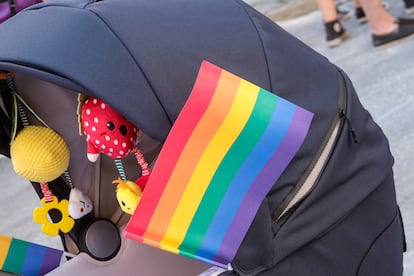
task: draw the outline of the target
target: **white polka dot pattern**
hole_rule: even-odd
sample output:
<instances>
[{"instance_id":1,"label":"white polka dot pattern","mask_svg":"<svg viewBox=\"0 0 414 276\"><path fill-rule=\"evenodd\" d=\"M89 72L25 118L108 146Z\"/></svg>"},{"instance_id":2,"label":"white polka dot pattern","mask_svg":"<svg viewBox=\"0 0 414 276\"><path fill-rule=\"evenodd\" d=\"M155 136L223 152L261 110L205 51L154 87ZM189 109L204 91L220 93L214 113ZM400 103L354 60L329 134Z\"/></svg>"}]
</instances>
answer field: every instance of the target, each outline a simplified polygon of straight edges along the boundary
<instances>
[{"instance_id":1,"label":"white polka dot pattern","mask_svg":"<svg viewBox=\"0 0 414 276\"><path fill-rule=\"evenodd\" d=\"M124 158L135 146L138 137L139 129L108 105L101 100L96 98L90 98L83 104L81 117L82 119L82 123L88 144L88 153L93 154L102 153L116 159Z\"/></svg>"}]
</instances>

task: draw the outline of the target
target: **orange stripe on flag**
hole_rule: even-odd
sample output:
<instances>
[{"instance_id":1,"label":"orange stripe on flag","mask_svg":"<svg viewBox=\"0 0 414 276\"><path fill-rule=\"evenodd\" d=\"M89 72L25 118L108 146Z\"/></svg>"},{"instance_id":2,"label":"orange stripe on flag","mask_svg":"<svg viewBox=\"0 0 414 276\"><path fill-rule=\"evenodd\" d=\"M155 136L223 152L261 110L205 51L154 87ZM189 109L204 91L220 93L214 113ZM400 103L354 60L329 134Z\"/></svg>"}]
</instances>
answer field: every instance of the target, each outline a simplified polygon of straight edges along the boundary
<instances>
[{"instance_id":1,"label":"orange stripe on flag","mask_svg":"<svg viewBox=\"0 0 414 276\"><path fill-rule=\"evenodd\" d=\"M166 231L188 182L192 175L196 166L206 147L211 140L216 131L220 126L225 118L232 104L240 82L239 78L223 70L215 91L220 93L215 93L208 107L184 148L179 160L176 162L177 166L173 172L158 203L150 223L144 235L145 239L150 238L156 241L161 241ZM186 162L179 162L184 159ZM168 185L173 182L175 185ZM220 95L226 95L224 98ZM186 161L191 160L191 162Z\"/></svg>"},{"instance_id":2,"label":"orange stripe on flag","mask_svg":"<svg viewBox=\"0 0 414 276\"><path fill-rule=\"evenodd\" d=\"M242 80L237 87L236 97L229 98L228 90L217 90L216 94L221 94L221 100L214 103L212 101L212 106L218 102L226 102L231 100L232 103L230 109L226 109L225 118L217 129L208 127L214 122L210 120L213 116L204 120L200 121L200 125L204 125L207 130L215 134L209 138L209 143L205 143L206 147L203 154L199 160L192 160L197 162L197 166L194 166L194 172L190 180L187 184L185 190L175 211L161 244L172 247L178 248L182 242L193 217L201 201L208 186L221 162L243 129L253 109L259 91L259 87ZM222 106L216 105L215 112L222 116ZM227 89L234 88L232 84ZM192 140L193 143L197 143L197 140ZM170 186L177 185L173 182ZM224 81L229 78L225 77Z\"/></svg>"}]
</instances>

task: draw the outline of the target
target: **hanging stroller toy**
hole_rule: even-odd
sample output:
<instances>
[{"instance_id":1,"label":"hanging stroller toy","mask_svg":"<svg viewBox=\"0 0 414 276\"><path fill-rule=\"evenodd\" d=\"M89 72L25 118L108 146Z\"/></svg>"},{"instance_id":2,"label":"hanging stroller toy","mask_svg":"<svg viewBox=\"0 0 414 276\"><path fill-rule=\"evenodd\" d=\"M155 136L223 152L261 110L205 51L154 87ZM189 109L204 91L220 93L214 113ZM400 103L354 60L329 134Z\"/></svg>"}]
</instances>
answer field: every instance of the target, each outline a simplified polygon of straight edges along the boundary
<instances>
[{"instance_id":1,"label":"hanging stroller toy","mask_svg":"<svg viewBox=\"0 0 414 276\"><path fill-rule=\"evenodd\" d=\"M96 162L100 152L114 159L121 177L111 183L118 184L116 192L118 201L122 210L129 214L133 214L150 175L150 170L141 152L136 146L140 130L106 103L99 99L92 97L85 99L80 95L79 97L80 107L80 126L86 136L87 148L87 156L90 162ZM124 158L132 151L135 155L138 163L141 167L142 173L135 183L126 179L126 176L120 159Z\"/></svg>"},{"instance_id":2,"label":"hanging stroller toy","mask_svg":"<svg viewBox=\"0 0 414 276\"><path fill-rule=\"evenodd\" d=\"M91 162L95 162L98 158L100 152L114 159L118 159L126 157L135 146L137 142L139 130L130 122L124 118L107 104L101 100L96 98L87 98L82 106L81 117L81 125L84 131L86 137L87 145L88 158Z\"/></svg>"}]
</instances>

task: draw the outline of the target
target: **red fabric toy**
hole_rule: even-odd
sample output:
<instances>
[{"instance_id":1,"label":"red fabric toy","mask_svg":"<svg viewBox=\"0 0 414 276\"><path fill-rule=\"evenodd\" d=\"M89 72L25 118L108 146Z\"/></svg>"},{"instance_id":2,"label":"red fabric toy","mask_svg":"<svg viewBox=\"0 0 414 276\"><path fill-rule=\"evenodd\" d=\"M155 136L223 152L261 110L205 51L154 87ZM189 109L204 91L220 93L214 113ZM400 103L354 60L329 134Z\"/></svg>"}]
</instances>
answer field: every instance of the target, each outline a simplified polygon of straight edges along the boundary
<instances>
[{"instance_id":1,"label":"red fabric toy","mask_svg":"<svg viewBox=\"0 0 414 276\"><path fill-rule=\"evenodd\" d=\"M106 103L99 99L90 97L83 103L81 116L82 120L82 126L86 137L88 158L91 162L95 162L98 158L100 152L114 159L120 159L126 157L130 151L134 148L137 141L139 130L129 121L123 117Z\"/></svg>"},{"instance_id":2,"label":"red fabric toy","mask_svg":"<svg viewBox=\"0 0 414 276\"><path fill-rule=\"evenodd\" d=\"M143 190L150 175L150 170L140 150L135 146L137 142L139 133L139 129L133 125L133 124L112 108L108 104L97 98L89 97L82 105L80 122L87 140L87 157L92 163L98 159L100 152L114 159L121 159L125 157L132 151L133 151L142 171L142 176L136 180L136 184Z\"/></svg>"}]
</instances>

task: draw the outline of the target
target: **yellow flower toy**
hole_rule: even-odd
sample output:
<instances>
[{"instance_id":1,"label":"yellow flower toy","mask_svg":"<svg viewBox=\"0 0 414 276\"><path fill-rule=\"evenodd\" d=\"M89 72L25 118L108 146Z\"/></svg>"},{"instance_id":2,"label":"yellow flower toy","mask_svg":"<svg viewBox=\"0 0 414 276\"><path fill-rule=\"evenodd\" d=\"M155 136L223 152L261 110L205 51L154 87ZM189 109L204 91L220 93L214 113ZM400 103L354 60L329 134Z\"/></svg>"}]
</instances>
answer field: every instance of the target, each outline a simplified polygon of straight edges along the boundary
<instances>
[{"instance_id":1,"label":"yellow flower toy","mask_svg":"<svg viewBox=\"0 0 414 276\"><path fill-rule=\"evenodd\" d=\"M60 229L64 233L68 233L73 227L75 223L73 218L69 217L68 206L69 202L65 199L58 201L57 197L52 194L47 192L47 183L41 183L42 187L42 190L46 191L44 196L41 201L42 208L34 208L33 217L34 221L38 224L43 224L41 228L42 232L50 236L54 236L58 235ZM52 210L58 210L61 214L61 221L54 223L48 220L48 213Z\"/></svg>"}]
</instances>

